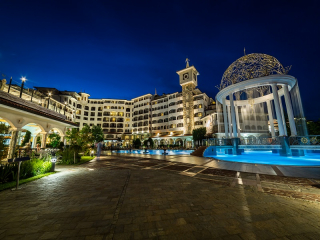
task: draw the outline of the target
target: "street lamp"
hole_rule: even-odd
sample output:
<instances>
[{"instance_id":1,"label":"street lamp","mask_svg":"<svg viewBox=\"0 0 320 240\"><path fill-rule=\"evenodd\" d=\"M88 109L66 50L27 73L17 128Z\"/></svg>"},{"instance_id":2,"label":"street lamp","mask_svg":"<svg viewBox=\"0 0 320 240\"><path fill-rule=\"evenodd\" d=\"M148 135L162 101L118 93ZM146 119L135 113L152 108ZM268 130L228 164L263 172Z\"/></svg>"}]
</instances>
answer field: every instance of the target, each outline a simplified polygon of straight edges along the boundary
<instances>
[{"instance_id":1,"label":"street lamp","mask_svg":"<svg viewBox=\"0 0 320 240\"><path fill-rule=\"evenodd\" d=\"M67 102L64 102L65 106L64 111L64 116L66 111L66 106Z\"/></svg>"},{"instance_id":2,"label":"street lamp","mask_svg":"<svg viewBox=\"0 0 320 240\"><path fill-rule=\"evenodd\" d=\"M12 76L10 79L8 90L8 94L10 91L10 90L12 82Z\"/></svg>"},{"instance_id":3,"label":"street lamp","mask_svg":"<svg viewBox=\"0 0 320 240\"><path fill-rule=\"evenodd\" d=\"M49 97L48 100L47 108L49 108L50 101L51 93L50 91L48 94Z\"/></svg>"},{"instance_id":4,"label":"street lamp","mask_svg":"<svg viewBox=\"0 0 320 240\"><path fill-rule=\"evenodd\" d=\"M24 85L24 83L27 79L24 77L22 77L20 78L22 82L20 92L20 99L22 97L22 93Z\"/></svg>"},{"instance_id":5,"label":"street lamp","mask_svg":"<svg viewBox=\"0 0 320 240\"><path fill-rule=\"evenodd\" d=\"M35 90L33 89L31 97L31 103L33 98L34 92Z\"/></svg>"}]
</instances>

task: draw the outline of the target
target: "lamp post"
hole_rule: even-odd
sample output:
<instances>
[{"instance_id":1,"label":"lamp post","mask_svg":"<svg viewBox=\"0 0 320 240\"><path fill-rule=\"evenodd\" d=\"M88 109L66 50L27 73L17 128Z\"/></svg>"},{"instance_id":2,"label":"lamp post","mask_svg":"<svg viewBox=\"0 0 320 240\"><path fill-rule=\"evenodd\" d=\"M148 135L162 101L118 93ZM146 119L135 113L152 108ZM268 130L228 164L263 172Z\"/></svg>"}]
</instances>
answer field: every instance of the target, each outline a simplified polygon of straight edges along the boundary
<instances>
[{"instance_id":1,"label":"lamp post","mask_svg":"<svg viewBox=\"0 0 320 240\"><path fill-rule=\"evenodd\" d=\"M8 90L8 94L10 91L10 90L12 82L12 76L10 79Z\"/></svg>"},{"instance_id":2,"label":"lamp post","mask_svg":"<svg viewBox=\"0 0 320 240\"><path fill-rule=\"evenodd\" d=\"M31 103L33 98L34 92L35 90L33 89L31 97Z\"/></svg>"},{"instance_id":3,"label":"lamp post","mask_svg":"<svg viewBox=\"0 0 320 240\"><path fill-rule=\"evenodd\" d=\"M49 107L50 101L51 93L50 91L48 94L49 98L48 99L47 110Z\"/></svg>"},{"instance_id":4,"label":"lamp post","mask_svg":"<svg viewBox=\"0 0 320 240\"><path fill-rule=\"evenodd\" d=\"M66 106L67 102L64 102L65 106L64 111L64 116L66 111Z\"/></svg>"},{"instance_id":5,"label":"lamp post","mask_svg":"<svg viewBox=\"0 0 320 240\"><path fill-rule=\"evenodd\" d=\"M24 85L24 83L27 79L25 77L21 77L22 85L21 83L20 95L20 99L22 97L22 93Z\"/></svg>"}]
</instances>

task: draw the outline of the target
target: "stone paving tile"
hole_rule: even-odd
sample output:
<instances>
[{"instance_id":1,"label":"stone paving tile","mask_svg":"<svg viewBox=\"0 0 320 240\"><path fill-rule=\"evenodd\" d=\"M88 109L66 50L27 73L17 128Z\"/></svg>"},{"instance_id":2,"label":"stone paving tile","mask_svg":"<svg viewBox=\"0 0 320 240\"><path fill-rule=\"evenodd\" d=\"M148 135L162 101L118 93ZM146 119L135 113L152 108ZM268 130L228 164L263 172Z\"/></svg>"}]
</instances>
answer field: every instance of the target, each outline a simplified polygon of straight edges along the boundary
<instances>
[{"instance_id":1,"label":"stone paving tile","mask_svg":"<svg viewBox=\"0 0 320 240\"><path fill-rule=\"evenodd\" d=\"M137 165L132 169L132 165L146 160L130 158L124 161L119 157L111 156L76 167L57 167L60 172L27 184L19 191L6 191L0 192L0 239L320 239L320 204L292 199L279 197L273 193L269 194L257 192L250 186L236 184L230 188L231 179L235 179L236 172L232 171L225 172L214 169L206 174L198 174L193 177L179 175L181 171L152 169L146 169L145 165ZM253 180L254 175L242 174L243 179ZM159 163L158 159L147 158L150 163ZM190 168L194 165L173 164ZM277 186L284 183L269 181ZM278 192L289 191L278 187ZM309 185L301 184L297 186L304 188ZM200 178L205 176L209 177L205 181ZM300 192L304 197L307 193ZM172 165L168 162L163 164ZM291 181L291 185L296 184Z\"/></svg>"}]
</instances>

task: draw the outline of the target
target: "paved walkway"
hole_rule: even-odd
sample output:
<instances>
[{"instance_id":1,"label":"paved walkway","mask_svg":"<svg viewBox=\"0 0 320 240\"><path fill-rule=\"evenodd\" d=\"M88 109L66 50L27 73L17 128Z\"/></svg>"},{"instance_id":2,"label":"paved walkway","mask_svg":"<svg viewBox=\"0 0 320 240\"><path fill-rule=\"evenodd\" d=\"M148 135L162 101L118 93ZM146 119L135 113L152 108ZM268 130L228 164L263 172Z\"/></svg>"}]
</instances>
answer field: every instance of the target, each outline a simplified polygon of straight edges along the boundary
<instances>
[{"instance_id":1,"label":"paved walkway","mask_svg":"<svg viewBox=\"0 0 320 240\"><path fill-rule=\"evenodd\" d=\"M303 189L307 188L309 179L288 178L217 169L195 164L149 158L124 156L107 156L76 167L57 166L58 173L24 185L17 191L8 190L0 192L0 239L320 239L320 205L314 198L306 201L281 197L264 192L264 183L279 186L286 185ZM316 188L312 194L317 195Z\"/></svg>"},{"instance_id":2,"label":"paved walkway","mask_svg":"<svg viewBox=\"0 0 320 240\"><path fill-rule=\"evenodd\" d=\"M235 171L246 172L261 174L273 175L293 177L308 178L320 179L320 167L309 167L287 166L275 165L255 164L236 162L225 161L212 158L199 157L188 155L174 155L170 156L166 155L152 155L147 154L143 155L139 155L148 158L167 160L175 162L188 163L193 164L222 169ZM136 157L140 154L118 154L114 153L111 155L128 156ZM109 151L105 153L110 155Z\"/></svg>"}]
</instances>

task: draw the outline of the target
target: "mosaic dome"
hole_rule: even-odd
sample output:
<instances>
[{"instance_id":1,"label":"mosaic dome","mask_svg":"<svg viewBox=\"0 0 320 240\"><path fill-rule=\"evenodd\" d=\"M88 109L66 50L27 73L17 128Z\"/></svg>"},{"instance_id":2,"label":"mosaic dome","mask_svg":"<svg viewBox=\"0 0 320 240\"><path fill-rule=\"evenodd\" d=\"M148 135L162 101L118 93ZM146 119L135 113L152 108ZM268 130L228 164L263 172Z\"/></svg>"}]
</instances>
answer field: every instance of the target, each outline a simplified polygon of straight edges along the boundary
<instances>
[{"instance_id":1,"label":"mosaic dome","mask_svg":"<svg viewBox=\"0 0 320 240\"><path fill-rule=\"evenodd\" d=\"M265 54L257 53L253 53L244 56L238 59L230 65L224 73L221 82L219 89L221 90L233 84L252 79L276 74L280 74L283 75L288 73L291 67L292 66L284 68L278 60L272 56Z\"/></svg>"}]
</instances>

